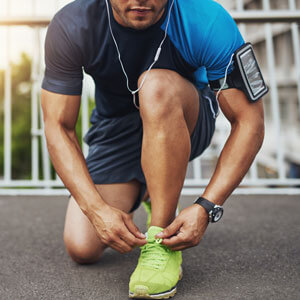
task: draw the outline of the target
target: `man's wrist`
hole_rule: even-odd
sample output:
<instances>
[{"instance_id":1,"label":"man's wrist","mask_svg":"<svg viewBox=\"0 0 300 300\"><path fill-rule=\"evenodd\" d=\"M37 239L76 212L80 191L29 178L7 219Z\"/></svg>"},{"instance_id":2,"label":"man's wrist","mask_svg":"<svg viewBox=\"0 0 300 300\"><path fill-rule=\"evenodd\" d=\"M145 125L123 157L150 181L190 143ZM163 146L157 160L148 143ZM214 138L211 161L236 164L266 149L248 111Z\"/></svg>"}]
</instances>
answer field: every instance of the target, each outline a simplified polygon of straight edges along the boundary
<instances>
[{"instance_id":1,"label":"man's wrist","mask_svg":"<svg viewBox=\"0 0 300 300\"><path fill-rule=\"evenodd\" d=\"M199 206L203 208L208 216L208 222L210 222L214 223L219 221L222 217L224 211L223 207L216 204L201 196L194 201L194 204Z\"/></svg>"},{"instance_id":2,"label":"man's wrist","mask_svg":"<svg viewBox=\"0 0 300 300\"><path fill-rule=\"evenodd\" d=\"M202 206L195 203L193 205L196 210L199 217L199 218L203 219L207 219L206 220L208 224L209 216L207 212L203 206L202 208Z\"/></svg>"},{"instance_id":3,"label":"man's wrist","mask_svg":"<svg viewBox=\"0 0 300 300\"><path fill-rule=\"evenodd\" d=\"M90 219L96 211L102 210L103 209L109 205L101 198L101 197L98 193L97 194L93 194L88 197L84 197L86 198L80 200L79 203L78 202L80 208L86 216Z\"/></svg>"}]
</instances>

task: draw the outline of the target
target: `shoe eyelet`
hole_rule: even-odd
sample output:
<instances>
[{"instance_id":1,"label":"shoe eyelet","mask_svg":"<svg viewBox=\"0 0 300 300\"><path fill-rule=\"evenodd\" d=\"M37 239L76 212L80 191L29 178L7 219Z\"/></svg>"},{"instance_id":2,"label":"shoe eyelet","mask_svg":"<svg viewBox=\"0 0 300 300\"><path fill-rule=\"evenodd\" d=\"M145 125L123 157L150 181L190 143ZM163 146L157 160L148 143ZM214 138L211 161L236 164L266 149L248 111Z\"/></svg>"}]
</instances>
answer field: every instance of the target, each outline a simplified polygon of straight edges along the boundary
<instances>
[{"instance_id":1,"label":"shoe eyelet","mask_svg":"<svg viewBox=\"0 0 300 300\"><path fill-rule=\"evenodd\" d=\"M160 238L161 239L157 239L154 241L158 244L162 243L162 239Z\"/></svg>"}]
</instances>

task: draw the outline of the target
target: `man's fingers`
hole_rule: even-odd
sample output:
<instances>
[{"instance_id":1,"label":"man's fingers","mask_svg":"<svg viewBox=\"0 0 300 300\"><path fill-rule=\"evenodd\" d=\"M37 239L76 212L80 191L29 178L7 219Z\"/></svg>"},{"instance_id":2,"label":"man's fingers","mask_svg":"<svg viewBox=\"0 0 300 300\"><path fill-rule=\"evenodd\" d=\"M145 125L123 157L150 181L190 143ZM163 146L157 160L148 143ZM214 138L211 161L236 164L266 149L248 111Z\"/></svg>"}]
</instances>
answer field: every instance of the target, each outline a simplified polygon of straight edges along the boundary
<instances>
[{"instance_id":1,"label":"man's fingers","mask_svg":"<svg viewBox=\"0 0 300 300\"><path fill-rule=\"evenodd\" d=\"M179 251L192 247L191 245L182 245L180 246L169 248L173 251Z\"/></svg>"},{"instance_id":2,"label":"man's fingers","mask_svg":"<svg viewBox=\"0 0 300 300\"><path fill-rule=\"evenodd\" d=\"M121 253L125 253L129 252L134 248L130 246L124 241L120 238L118 238L116 237L113 242L110 243L110 246Z\"/></svg>"},{"instance_id":3,"label":"man's fingers","mask_svg":"<svg viewBox=\"0 0 300 300\"><path fill-rule=\"evenodd\" d=\"M156 238L162 238L164 239L169 237L175 234L179 230L182 225L182 222L175 219L172 223L161 232L156 235Z\"/></svg>"},{"instance_id":4,"label":"man's fingers","mask_svg":"<svg viewBox=\"0 0 300 300\"><path fill-rule=\"evenodd\" d=\"M143 240L136 238L124 225L124 229L120 231L120 235L121 239L125 242L130 246L133 248L136 246L142 246L147 243L145 239Z\"/></svg>"},{"instance_id":5,"label":"man's fingers","mask_svg":"<svg viewBox=\"0 0 300 300\"><path fill-rule=\"evenodd\" d=\"M182 250L194 246L191 243L183 241L181 238L176 237L172 237L172 238L167 240L163 240L163 242L162 243L170 248L171 250L176 251Z\"/></svg>"},{"instance_id":6,"label":"man's fingers","mask_svg":"<svg viewBox=\"0 0 300 300\"><path fill-rule=\"evenodd\" d=\"M126 214L123 218L125 224L128 229L136 238L140 239L144 239L146 238L144 234L140 232L138 228L134 223L131 218L127 215Z\"/></svg>"},{"instance_id":7,"label":"man's fingers","mask_svg":"<svg viewBox=\"0 0 300 300\"><path fill-rule=\"evenodd\" d=\"M172 238L163 239L162 245L163 244L169 247L175 247L180 245L185 242L184 241L180 234L179 234L175 236L170 237Z\"/></svg>"}]
</instances>

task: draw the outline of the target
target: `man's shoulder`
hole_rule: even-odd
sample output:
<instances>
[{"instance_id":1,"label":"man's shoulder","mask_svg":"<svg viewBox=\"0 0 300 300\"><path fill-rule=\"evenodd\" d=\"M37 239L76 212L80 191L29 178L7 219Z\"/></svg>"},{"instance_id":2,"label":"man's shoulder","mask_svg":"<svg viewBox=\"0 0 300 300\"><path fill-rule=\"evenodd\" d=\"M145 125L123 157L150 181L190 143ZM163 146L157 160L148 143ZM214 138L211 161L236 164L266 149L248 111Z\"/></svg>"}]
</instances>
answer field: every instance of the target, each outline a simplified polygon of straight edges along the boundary
<instances>
[{"instance_id":1,"label":"man's shoulder","mask_svg":"<svg viewBox=\"0 0 300 300\"><path fill-rule=\"evenodd\" d=\"M228 17L228 12L218 2L211 0L192 0L186 1L176 0L177 9L175 13L175 23L179 23L187 36L193 37L197 36L198 40L193 43L204 43L209 36L216 33L212 30L216 22L222 22L223 19Z\"/></svg>"},{"instance_id":2,"label":"man's shoulder","mask_svg":"<svg viewBox=\"0 0 300 300\"><path fill-rule=\"evenodd\" d=\"M176 0L177 8L177 13L175 18L175 22L181 24L181 28L183 28L184 34L188 36L188 40L190 40L194 47L198 48L199 45L204 47L204 44L210 40L216 38L216 39L225 32L231 31L233 28L232 24L234 23L236 27L236 25L233 20L228 11L219 3L213 0L192 0L186 1Z\"/></svg>"},{"instance_id":3,"label":"man's shoulder","mask_svg":"<svg viewBox=\"0 0 300 300\"><path fill-rule=\"evenodd\" d=\"M211 0L195 0L183 1L177 0L178 6L180 10L184 13L189 15L191 21L205 21L210 20L213 18L223 10L221 5L215 1Z\"/></svg>"}]
</instances>

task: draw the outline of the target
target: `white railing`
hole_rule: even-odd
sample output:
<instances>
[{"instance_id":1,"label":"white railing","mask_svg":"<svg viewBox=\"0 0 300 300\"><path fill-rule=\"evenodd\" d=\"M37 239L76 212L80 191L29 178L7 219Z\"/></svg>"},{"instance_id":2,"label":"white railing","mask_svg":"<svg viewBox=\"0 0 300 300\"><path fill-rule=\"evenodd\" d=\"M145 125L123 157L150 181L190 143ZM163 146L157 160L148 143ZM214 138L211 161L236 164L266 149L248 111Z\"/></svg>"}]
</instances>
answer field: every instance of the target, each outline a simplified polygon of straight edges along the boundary
<instances>
[{"instance_id":1,"label":"white railing","mask_svg":"<svg viewBox=\"0 0 300 300\"><path fill-rule=\"evenodd\" d=\"M246 10L242 0L238 0L235 4L235 10L231 10L231 14L239 24L240 29L246 40L253 42L258 51L258 58L262 65L267 82L271 91L264 101L270 112L266 119L266 141L247 175L236 192L241 193L295 193L300 194L300 178L288 178L287 173L291 162L300 165L300 70L300 51L299 36L300 8L296 6L295 0L288 0L285 10L270 10L270 4L269 0L263 0L263 10ZM8 14L0 18L0 28L5 29L6 35L4 42L0 40L0 44L6 47L4 110L4 165L3 178L0 177L0 194L67 194L58 176L51 178L51 165L48 154L42 124L42 115L40 107L40 88L44 70L43 55L43 47L45 35L45 28L50 21L50 17L28 16L18 17ZM12 110L10 49L13 27L20 26L30 26L33 33L32 65L31 118L32 153L31 158L31 180L18 180L12 179L11 170L12 166L11 115ZM188 174L182 194L191 195L199 194L207 184L212 173L218 156L229 133L230 126L221 114L217 121L217 128L212 144L202 157L195 160L189 165ZM275 64L275 59L279 54L274 44L281 35L286 35L290 37L293 60L290 66L288 82L291 87L292 99L285 99L286 105L290 107L295 120L290 126L288 132L284 130L285 122L280 109L281 99L291 96L284 96L284 89L279 87L280 79L276 77L282 67ZM82 136L88 129L89 124L88 107L88 97L93 96L94 88L90 78L85 75L82 99ZM83 154L87 154L87 145L83 144ZM39 174L40 160L42 164L42 174ZM41 142L41 160L39 156L39 146ZM257 40L258 33L263 36ZM268 187L276 187L276 191Z\"/></svg>"}]
</instances>

